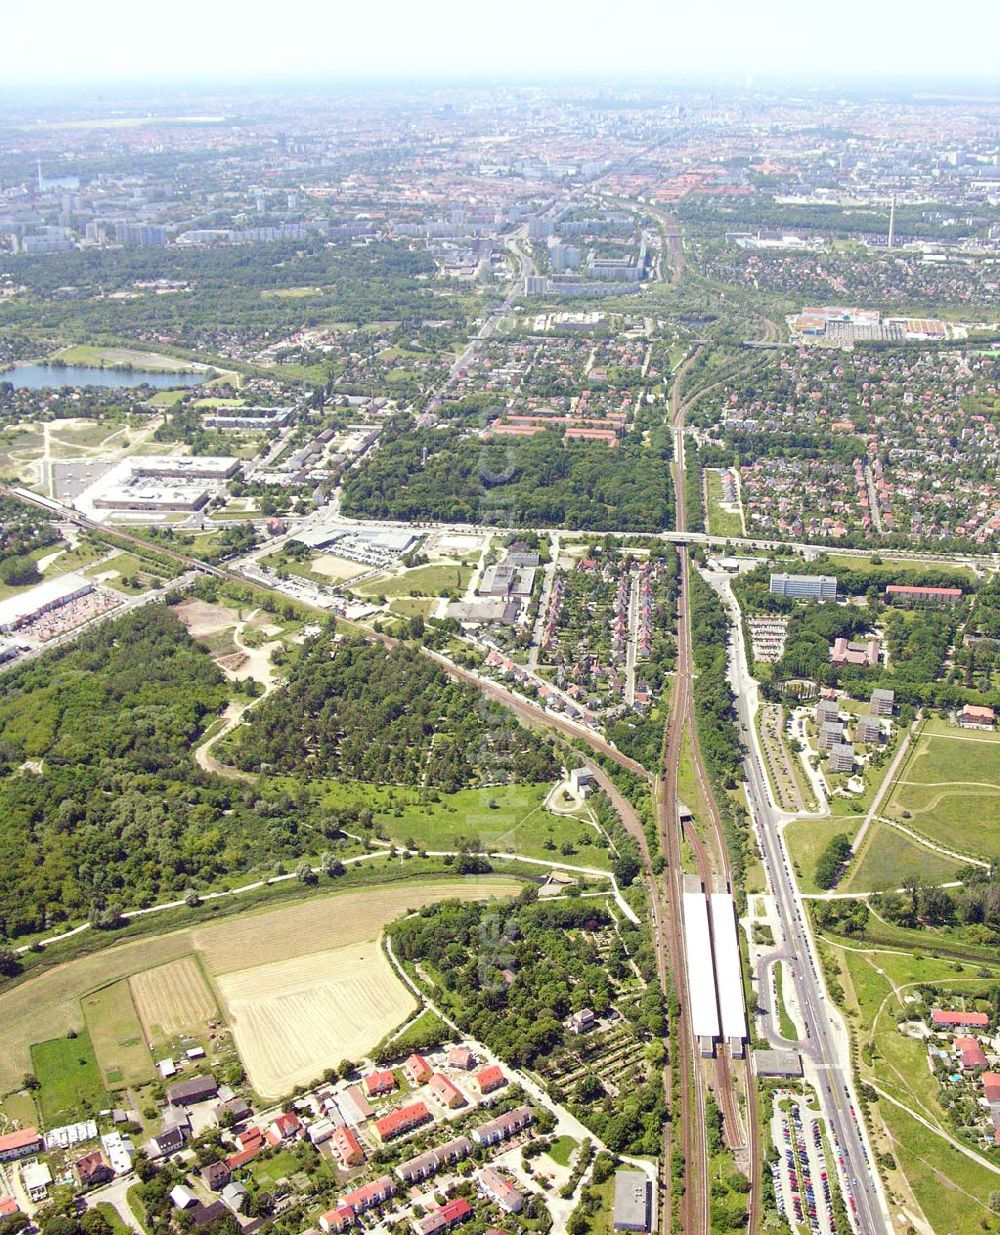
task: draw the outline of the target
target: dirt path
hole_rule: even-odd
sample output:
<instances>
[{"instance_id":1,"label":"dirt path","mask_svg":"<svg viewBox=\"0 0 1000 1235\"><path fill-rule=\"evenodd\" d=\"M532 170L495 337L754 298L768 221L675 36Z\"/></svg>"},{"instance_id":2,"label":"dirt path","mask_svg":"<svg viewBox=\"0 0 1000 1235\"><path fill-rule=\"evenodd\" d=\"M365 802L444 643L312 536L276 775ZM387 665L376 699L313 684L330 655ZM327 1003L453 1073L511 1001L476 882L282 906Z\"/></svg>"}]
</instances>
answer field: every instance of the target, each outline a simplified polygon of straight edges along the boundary
<instances>
[{"instance_id":1,"label":"dirt path","mask_svg":"<svg viewBox=\"0 0 1000 1235\"><path fill-rule=\"evenodd\" d=\"M252 780L253 775L220 762L211 752L213 747L239 725L248 711L267 697L276 688L277 680L271 660L272 651L281 643L276 640L256 648L248 647L243 640L244 629L257 615L260 610L254 610L249 617L238 622L233 632L233 640L237 648L247 659L238 670L227 672L227 676L234 680L244 680L250 677L264 685L264 694L244 702L231 701L222 714L223 726L193 751L195 762L204 770L229 778Z\"/></svg>"}]
</instances>

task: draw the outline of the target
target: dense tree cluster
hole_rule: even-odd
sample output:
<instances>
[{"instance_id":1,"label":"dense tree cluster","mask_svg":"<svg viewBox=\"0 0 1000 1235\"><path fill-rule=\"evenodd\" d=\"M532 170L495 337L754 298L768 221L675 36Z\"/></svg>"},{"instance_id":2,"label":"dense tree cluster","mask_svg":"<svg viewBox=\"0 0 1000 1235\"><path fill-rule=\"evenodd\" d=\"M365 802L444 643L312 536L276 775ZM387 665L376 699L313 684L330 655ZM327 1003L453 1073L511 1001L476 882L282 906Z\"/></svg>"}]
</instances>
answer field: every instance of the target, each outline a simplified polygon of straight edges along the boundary
<instances>
[{"instance_id":1,"label":"dense tree cluster","mask_svg":"<svg viewBox=\"0 0 1000 1235\"><path fill-rule=\"evenodd\" d=\"M454 681L418 650L403 646L390 648L355 637L335 645L328 633L311 641L290 673L287 684L259 706L240 733L237 758L240 767L323 777L344 777L374 782L430 786L451 791L476 783L549 780L557 770L549 746L520 727L508 710L481 698L474 688Z\"/></svg>"},{"instance_id":2,"label":"dense tree cluster","mask_svg":"<svg viewBox=\"0 0 1000 1235\"><path fill-rule=\"evenodd\" d=\"M880 915L893 923L910 927L929 927L959 924L976 928L973 933L980 941L996 945L1000 940L1000 872L974 868L965 872L966 877L959 888L946 888L921 881L916 871L902 882L903 891L889 890L876 894L873 903Z\"/></svg>"},{"instance_id":3,"label":"dense tree cluster","mask_svg":"<svg viewBox=\"0 0 1000 1235\"><path fill-rule=\"evenodd\" d=\"M527 438L485 443L478 435L457 437L453 428L416 428L406 419L389 427L364 466L347 474L344 495L344 512L359 516L410 520L435 519L451 522L495 522L499 519L516 526L558 526L611 531L657 531L669 525L674 506L670 475L671 442L666 429L652 430L648 444L637 434L627 435L614 450L601 443L565 440L555 428Z\"/></svg>"},{"instance_id":4,"label":"dense tree cluster","mask_svg":"<svg viewBox=\"0 0 1000 1235\"><path fill-rule=\"evenodd\" d=\"M842 869L851 856L852 848L849 837L843 832L833 837L823 850L816 862L815 879L816 885L825 890L834 887L838 881Z\"/></svg>"},{"instance_id":5,"label":"dense tree cluster","mask_svg":"<svg viewBox=\"0 0 1000 1235\"><path fill-rule=\"evenodd\" d=\"M693 570L690 576L690 613L692 629L698 633L692 645L695 673L693 691L699 745L711 781L718 810L725 829L734 883L738 890L742 888L748 834L745 815L735 806L727 791L736 786L740 773L742 753L735 723L736 718L733 695L727 677L726 653L728 636L728 621L722 603L712 588Z\"/></svg>"},{"instance_id":6,"label":"dense tree cluster","mask_svg":"<svg viewBox=\"0 0 1000 1235\"><path fill-rule=\"evenodd\" d=\"M562 1022L573 1012L588 1006L600 1015L609 1009L614 993L613 977L628 977L627 956L622 944L609 954L598 949L596 932L612 925L607 909L584 900L538 903L530 890L512 905L442 902L390 927L395 953L405 961L416 962L438 982L435 997L466 1031L518 1066L537 1066L565 1046L570 1037ZM587 1075L593 1091L570 1095L574 1109L615 1151L656 1153L662 1138L663 1094L658 1075L611 1100L593 1076ZM649 1041L664 1034L663 999L654 980L627 1013L638 1041Z\"/></svg>"},{"instance_id":7,"label":"dense tree cluster","mask_svg":"<svg viewBox=\"0 0 1000 1235\"><path fill-rule=\"evenodd\" d=\"M41 314L48 329L89 339L104 335L144 341L172 337L181 347L211 349L217 340L275 337L325 322L391 321L405 317L432 318L441 314L441 294L416 279L436 270L432 257L400 241L383 241L362 247L329 245L320 236L305 240L258 245L142 247L66 252L36 263L31 257L6 255L8 271L31 293L10 305L6 316L10 325L37 328ZM163 277L191 284L191 296L160 296L152 292L123 300L107 293L117 290L135 291L135 283L147 284ZM286 288L310 288L310 294L291 298L264 294ZM61 299L56 290L71 284L85 294L81 299Z\"/></svg>"},{"instance_id":8,"label":"dense tree cluster","mask_svg":"<svg viewBox=\"0 0 1000 1235\"><path fill-rule=\"evenodd\" d=\"M117 921L117 910L180 897L192 886L203 887L232 873L273 868L274 863L319 851L339 825L308 793L224 780L199 771L190 751L229 697L221 673L166 606L150 605L83 634L71 647L55 650L7 673L0 708L0 937L24 936L70 920Z\"/></svg>"},{"instance_id":9,"label":"dense tree cluster","mask_svg":"<svg viewBox=\"0 0 1000 1235\"><path fill-rule=\"evenodd\" d=\"M0 497L0 563L11 561L39 549L55 544L59 539L58 532L45 514L23 502L7 497Z\"/></svg>"}]
</instances>

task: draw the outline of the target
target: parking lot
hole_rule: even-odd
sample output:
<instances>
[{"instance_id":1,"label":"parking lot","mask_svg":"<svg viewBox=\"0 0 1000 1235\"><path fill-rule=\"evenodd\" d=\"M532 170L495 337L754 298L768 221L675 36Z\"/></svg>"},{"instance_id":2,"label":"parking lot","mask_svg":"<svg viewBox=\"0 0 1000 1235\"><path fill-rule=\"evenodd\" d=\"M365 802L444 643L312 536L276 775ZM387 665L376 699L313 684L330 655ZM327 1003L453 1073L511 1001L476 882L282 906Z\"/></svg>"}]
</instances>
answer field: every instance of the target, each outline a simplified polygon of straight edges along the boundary
<instances>
[{"instance_id":1,"label":"parking lot","mask_svg":"<svg viewBox=\"0 0 1000 1235\"><path fill-rule=\"evenodd\" d=\"M778 1211L786 1215L794 1230L806 1229L819 1235L832 1235L834 1227L831 1184L823 1139L823 1120L789 1092L776 1094L772 1124L772 1137L780 1156L772 1168Z\"/></svg>"}]
</instances>

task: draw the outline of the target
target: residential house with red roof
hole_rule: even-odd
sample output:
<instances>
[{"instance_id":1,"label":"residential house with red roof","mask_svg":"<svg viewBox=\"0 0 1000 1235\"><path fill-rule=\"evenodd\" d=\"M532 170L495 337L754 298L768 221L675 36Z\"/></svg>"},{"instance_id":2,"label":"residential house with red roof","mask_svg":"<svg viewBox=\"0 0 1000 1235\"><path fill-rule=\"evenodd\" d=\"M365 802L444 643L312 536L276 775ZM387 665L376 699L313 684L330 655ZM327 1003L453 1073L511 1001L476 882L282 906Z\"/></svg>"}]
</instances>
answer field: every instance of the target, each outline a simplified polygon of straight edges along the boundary
<instances>
[{"instance_id":1,"label":"residential house with red roof","mask_svg":"<svg viewBox=\"0 0 1000 1235\"><path fill-rule=\"evenodd\" d=\"M300 1118L294 1113L281 1113L268 1127L265 1139L272 1148L282 1144L287 1144L300 1139L304 1134L304 1126Z\"/></svg>"},{"instance_id":2,"label":"residential house with red roof","mask_svg":"<svg viewBox=\"0 0 1000 1235\"><path fill-rule=\"evenodd\" d=\"M76 1161L73 1168L74 1174L80 1187L87 1188L111 1182L114 1178L114 1171L105 1159L100 1150L94 1150Z\"/></svg>"},{"instance_id":3,"label":"residential house with red roof","mask_svg":"<svg viewBox=\"0 0 1000 1235\"><path fill-rule=\"evenodd\" d=\"M391 1092L397 1088L396 1078L391 1069L373 1071L364 1077L363 1082L367 1096L380 1096Z\"/></svg>"},{"instance_id":4,"label":"residential house with red roof","mask_svg":"<svg viewBox=\"0 0 1000 1235\"><path fill-rule=\"evenodd\" d=\"M931 1013L931 1024L936 1027L961 1027L986 1029L989 1024L989 1018L985 1013L935 1009Z\"/></svg>"},{"instance_id":5,"label":"residential house with red roof","mask_svg":"<svg viewBox=\"0 0 1000 1235\"><path fill-rule=\"evenodd\" d=\"M966 1037L956 1037L954 1044L959 1053L962 1070L984 1069L988 1067L988 1061L977 1039Z\"/></svg>"},{"instance_id":6,"label":"residential house with red roof","mask_svg":"<svg viewBox=\"0 0 1000 1235\"><path fill-rule=\"evenodd\" d=\"M390 1176L384 1175L373 1182L345 1194L342 1199L341 1208L348 1207L357 1215L383 1204L395 1194L395 1185Z\"/></svg>"},{"instance_id":7,"label":"residential house with red roof","mask_svg":"<svg viewBox=\"0 0 1000 1235\"><path fill-rule=\"evenodd\" d=\"M393 1111L375 1122L375 1132L380 1141L384 1144L432 1120L431 1114L425 1103L418 1101Z\"/></svg>"},{"instance_id":8,"label":"residential house with red roof","mask_svg":"<svg viewBox=\"0 0 1000 1235\"><path fill-rule=\"evenodd\" d=\"M495 1065L489 1065L476 1073L473 1079L473 1084L481 1095L487 1095L507 1085L507 1079L501 1068Z\"/></svg>"},{"instance_id":9,"label":"residential house with red roof","mask_svg":"<svg viewBox=\"0 0 1000 1235\"><path fill-rule=\"evenodd\" d=\"M428 1091L432 1098L446 1108L454 1109L466 1105L466 1100L464 1096L454 1083L447 1077L440 1073L435 1073L428 1085Z\"/></svg>"},{"instance_id":10,"label":"residential house with red roof","mask_svg":"<svg viewBox=\"0 0 1000 1235\"><path fill-rule=\"evenodd\" d=\"M449 1201L439 1209L432 1212L417 1222L417 1230L420 1235L436 1235L440 1232L448 1230L472 1217L474 1212L468 1201L461 1197Z\"/></svg>"},{"instance_id":11,"label":"residential house with red roof","mask_svg":"<svg viewBox=\"0 0 1000 1235\"><path fill-rule=\"evenodd\" d=\"M425 1058L417 1053L412 1053L403 1064L404 1073L413 1085L420 1085L426 1083L433 1074L433 1070Z\"/></svg>"},{"instance_id":12,"label":"residential house with red roof","mask_svg":"<svg viewBox=\"0 0 1000 1235\"><path fill-rule=\"evenodd\" d=\"M365 1161L365 1154L357 1135L347 1125L335 1129L330 1138L330 1143L342 1167L346 1168L358 1165Z\"/></svg>"}]
</instances>

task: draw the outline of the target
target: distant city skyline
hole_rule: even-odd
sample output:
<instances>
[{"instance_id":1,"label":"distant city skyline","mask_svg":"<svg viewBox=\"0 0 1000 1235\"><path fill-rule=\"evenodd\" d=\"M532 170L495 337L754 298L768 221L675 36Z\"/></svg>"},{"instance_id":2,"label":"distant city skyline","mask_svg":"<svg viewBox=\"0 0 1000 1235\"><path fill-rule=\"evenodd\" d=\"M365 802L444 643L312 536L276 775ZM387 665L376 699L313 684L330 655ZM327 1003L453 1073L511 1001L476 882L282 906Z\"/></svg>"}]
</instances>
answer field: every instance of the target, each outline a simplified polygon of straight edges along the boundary
<instances>
[{"instance_id":1,"label":"distant city skyline","mask_svg":"<svg viewBox=\"0 0 1000 1235\"><path fill-rule=\"evenodd\" d=\"M43 29L37 4L29 0L0 0L6 53L2 89L39 85L294 77L324 77L349 81L370 78L620 77L642 75L715 75L745 80L776 75L813 76L826 82L848 79L970 81L1000 89L1000 7L991 0L968 0L953 17L927 0L886 0L880 5L844 0L832 11L781 0L709 0L695 7L668 0L626 0L622 3L512 0L486 11L463 0L432 0L419 4L388 0L376 5L350 6L310 0L285 8L255 0L180 0L143 20L143 10L124 0L101 0L90 6L55 0L45 6Z\"/></svg>"}]
</instances>

